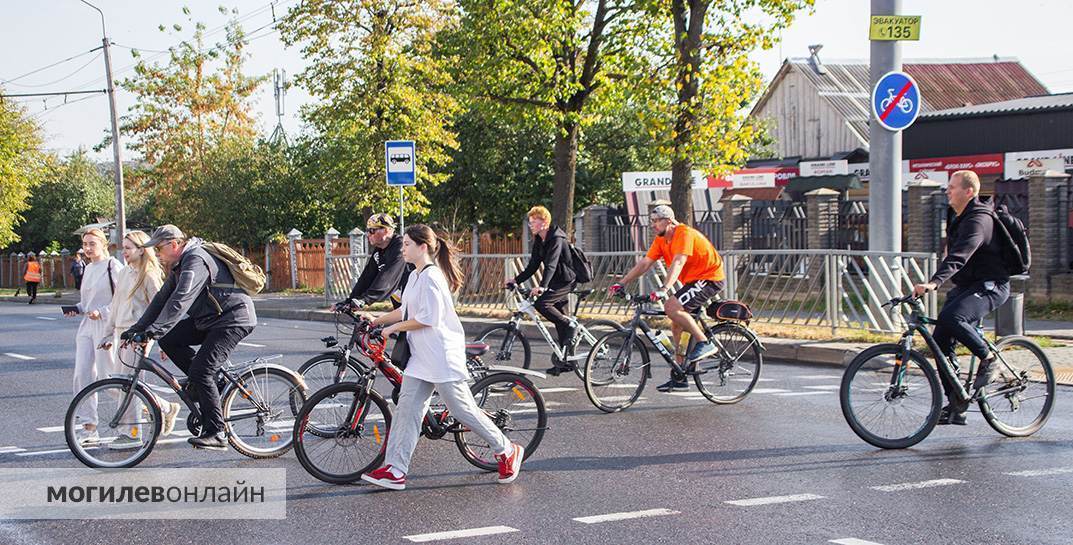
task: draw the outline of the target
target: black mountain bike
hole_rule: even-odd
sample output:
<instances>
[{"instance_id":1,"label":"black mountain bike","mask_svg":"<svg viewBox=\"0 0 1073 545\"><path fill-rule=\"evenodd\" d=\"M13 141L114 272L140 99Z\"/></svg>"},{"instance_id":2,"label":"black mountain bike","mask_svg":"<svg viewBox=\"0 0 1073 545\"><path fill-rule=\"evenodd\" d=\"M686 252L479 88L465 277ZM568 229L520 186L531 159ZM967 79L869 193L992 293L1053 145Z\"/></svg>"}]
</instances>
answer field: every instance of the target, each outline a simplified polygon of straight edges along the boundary
<instances>
[{"instance_id":1,"label":"black mountain bike","mask_svg":"<svg viewBox=\"0 0 1073 545\"><path fill-rule=\"evenodd\" d=\"M1055 392L1055 377L1049 360L1041 348L1029 338L1021 336L1007 336L993 343L985 337L988 348L996 356L1001 372L997 381L981 389L974 397L971 388L978 365L977 357L972 356L966 369L943 355L926 326L936 324L935 320L927 316L919 299L909 295L886 302L883 307L908 306L910 310L906 329L899 342L876 345L860 353L845 370L840 389L841 409L851 429L866 442L881 448L906 448L919 442L929 435L941 417L942 385L936 368L948 383L955 385L954 398L965 405L975 400L988 424L1001 434L1012 437L1032 435L1044 425L1053 407ZM930 364L923 354L912 348L915 334L921 335L934 357L935 365Z\"/></svg>"}]
</instances>

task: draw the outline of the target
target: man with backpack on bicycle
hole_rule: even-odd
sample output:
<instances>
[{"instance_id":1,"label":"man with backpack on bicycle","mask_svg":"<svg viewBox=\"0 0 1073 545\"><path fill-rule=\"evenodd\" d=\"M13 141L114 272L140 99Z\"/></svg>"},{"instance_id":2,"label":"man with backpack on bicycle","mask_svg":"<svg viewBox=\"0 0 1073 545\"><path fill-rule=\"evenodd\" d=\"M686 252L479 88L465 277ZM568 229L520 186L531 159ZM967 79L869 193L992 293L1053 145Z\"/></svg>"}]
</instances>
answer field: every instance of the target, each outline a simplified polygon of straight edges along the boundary
<instances>
[{"instance_id":1,"label":"man with backpack on bicycle","mask_svg":"<svg viewBox=\"0 0 1073 545\"><path fill-rule=\"evenodd\" d=\"M981 363L972 386L972 395L997 378L1000 370L976 326L982 319L1004 303L1009 295L1009 272L1005 255L1012 243L1007 229L1000 221L992 204L979 200L980 180L974 171L963 170L952 173L946 192L949 203L947 227L947 253L929 282L914 286L913 294L917 297L936 289L948 280L954 283L939 314L933 333L934 340L947 357L953 354L955 342L961 342ZM952 393L956 388L940 373L948 401L937 424L966 425L967 404L959 404Z\"/></svg>"},{"instance_id":2,"label":"man with backpack on bicycle","mask_svg":"<svg viewBox=\"0 0 1073 545\"><path fill-rule=\"evenodd\" d=\"M569 295L575 288L577 279L574 269L573 256L567 234L563 229L552 224L550 212L544 206L533 206L527 214L530 230L533 234L531 256L526 268L512 279L505 283L506 287L511 288L531 278L543 263L544 269L540 284L532 289L531 294L538 297L533 305L539 313L554 324L560 346L568 347L575 334L575 328L570 325ZM553 353L552 358L553 367L546 371L548 375L557 376L565 371L574 371L575 363L560 361Z\"/></svg>"},{"instance_id":3,"label":"man with backpack on bicycle","mask_svg":"<svg viewBox=\"0 0 1073 545\"><path fill-rule=\"evenodd\" d=\"M198 238L187 238L175 225L165 225L156 229L142 247L155 247L158 254L170 267L170 273L138 322L120 336L122 340L138 343L157 338L161 349L187 375L201 415L201 435L187 440L196 448L222 450L227 448L219 390L215 378L216 373L227 361L238 343L252 332L257 323L253 301L244 289L238 286L243 282L232 272L230 263L217 255L216 245L208 244ZM193 347L200 344L197 352Z\"/></svg>"},{"instance_id":4,"label":"man with backpack on bicycle","mask_svg":"<svg viewBox=\"0 0 1073 545\"><path fill-rule=\"evenodd\" d=\"M403 237L395 232L396 226L392 217L385 213L378 213L368 217L366 234L373 249L365 266L355 283L347 300L336 303L335 308L360 308L390 298L393 309L401 307L401 292L404 288L412 266L406 263L402 256Z\"/></svg>"}]
</instances>

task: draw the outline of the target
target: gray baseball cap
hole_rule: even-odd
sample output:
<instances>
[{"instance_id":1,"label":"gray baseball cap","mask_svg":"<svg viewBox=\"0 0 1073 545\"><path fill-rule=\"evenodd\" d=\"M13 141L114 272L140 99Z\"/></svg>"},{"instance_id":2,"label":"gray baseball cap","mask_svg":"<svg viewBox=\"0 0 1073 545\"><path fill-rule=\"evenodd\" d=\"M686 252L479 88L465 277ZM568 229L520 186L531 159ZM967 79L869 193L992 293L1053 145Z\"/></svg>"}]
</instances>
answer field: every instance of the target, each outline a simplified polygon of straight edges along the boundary
<instances>
[{"instance_id":1,"label":"gray baseball cap","mask_svg":"<svg viewBox=\"0 0 1073 545\"><path fill-rule=\"evenodd\" d=\"M154 247L164 242L175 239L184 239L185 235L176 225L166 224L155 229L149 239L145 243L140 246L143 248Z\"/></svg>"},{"instance_id":2,"label":"gray baseball cap","mask_svg":"<svg viewBox=\"0 0 1073 545\"><path fill-rule=\"evenodd\" d=\"M662 218L669 219L673 221L675 220L675 215L673 209L669 206L664 204L660 204L652 208L650 212L650 216L657 219Z\"/></svg>"}]
</instances>

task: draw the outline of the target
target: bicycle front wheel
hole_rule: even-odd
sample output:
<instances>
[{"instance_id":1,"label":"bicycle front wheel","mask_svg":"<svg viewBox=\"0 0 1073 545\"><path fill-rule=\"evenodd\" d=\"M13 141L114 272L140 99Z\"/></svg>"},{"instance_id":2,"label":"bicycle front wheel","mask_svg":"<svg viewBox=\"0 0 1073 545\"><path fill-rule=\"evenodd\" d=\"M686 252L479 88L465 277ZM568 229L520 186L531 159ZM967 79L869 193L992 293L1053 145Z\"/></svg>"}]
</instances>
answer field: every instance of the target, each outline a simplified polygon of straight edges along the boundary
<instances>
[{"instance_id":1,"label":"bicycle front wheel","mask_svg":"<svg viewBox=\"0 0 1073 545\"><path fill-rule=\"evenodd\" d=\"M293 433L297 458L305 470L320 481L336 484L346 484L358 481L362 474L379 466L384 458L387 436L391 421L391 413L387 403L374 389L366 395L364 384L345 382L330 386L312 394L297 416ZM310 433L309 426L313 424L328 434Z\"/></svg>"},{"instance_id":2,"label":"bicycle front wheel","mask_svg":"<svg viewBox=\"0 0 1073 545\"><path fill-rule=\"evenodd\" d=\"M1046 422L1053 408L1056 384L1054 373L1048 358L1041 348L1027 337L1015 336L1002 338L995 346L1001 357L991 365L1000 365L1001 372L997 380L985 388L985 394L979 401L979 406L985 419L992 428L1004 435L1012 437L1028 436L1039 430Z\"/></svg>"},{"instance_id":3,"label":"bicycle front wheel","mask_svg":"<svg viewBox=\"0 0 1073 545\"><path fill-rule=\"evenodd\" d=\"M361 368L362 363L351 358L344 362L342 353L337 352L321 353L308 360L299 367L298 373L302 375L307 387L306 394L311 394L335 383L340 364L345 366L343 381L354 380L363 374L365 369ZM301 409L304 399L295 403L294 409L295 415ZM306 429L311 433L321 433L314 423Z\"/></svg>"},{"instance_id":4,"label":"bicycle front wheel","mask_svg":"<svg viewBox=\"0 0 1073 545\"><path fill-rule=\"evenodd\" d=\"M939 417L941 405L941 390L937 373L920 353L911 350L908 361L902 361L903 348L897 344L881 344L862 351L850 364L843 375L840 390L840 401L843 414L852 430L865 441L880 448L893 449L907 448L921 441L934 429Z\"/></svg>"},{"instance_id":5,"label":"bicycle front wheel","mask_svg":"<svg viewBox=\"0 0 1073 545\"><path fill-rule=\"evenodd\" d=\"M520 330L505 324L488 327L477 335L475 342L489 344L489 350L485 359L489 360L489 365L503 365L529 369L531 362L531 350L529 341Z\"/></svg>"},{"instance_id":6,"label":"bicycle front wheel","mask_svg":"<svg viewBox=\"0 0 1073 545\"><path fill-rule=\"evenodd\" d=\"M113 378L94 382L78 393L71 403L65 417L65 438L70 450L81 463L93 468L129 468L139 464L151 453L160 435L162 422L160 409L147 391L142 386L131 390L132 383L130 379ZM76 435L86 423L91 423L94 416L97 420L96 427L99 440L83 444ZM129 391L130 397L125 410L120 411Z\"/></svg>"},{"instance_id":7,"label":"bicycle front wheel","mask_svg":"<svg viewBox=\"0 0 1073 545\"><path fill-rule=\"evenodd\" d=\"M292 374L274 367L252 367L237 377L238 387L231 387L222 400L222 411L225 429L230 443L235 450L246 456L257 459L277 457L287 452L293 444L293 429L297 412L294 408L304 405L306 393L302 383Z\"/></svg>"},{"instance_id":8,"label":"bicycle front wheel","mask_svg":"<svg viewBox=\"0 0 1073 545\"><path fill-rule=\"evenodd\" d=\"M547 427L547 413L543 397L535 385L524 376L512 373L497 373L480 380L471 389L479 407L511 443L524 447L524 459L528 459L538 448ZM487 441L469 429L463 429L455 434L456 445L464 458L476 467L489 471L498 469L495 453Z\"/></svg>"},{"instance_id":9,"label":"bicycle front wheel","mask_svg":"<svg viewBox=\"0 0 1073 545\"><path fill-rule=\"evenodd\" d=\"M643 390L650 372L650 357L646 347L633 330L624 330L606 335L597 342L586 361L584 380L586 393L592 403L602 411L610 413L620 411L633 405L639 398Z\"/></svg>"},{"instance_id":10,"label":"bicycle front wheel","mask_svg":"<svg viewBox=\"0 0 1073 545\"><path fill-rule=\"evenodd\" d=\"M699 391L710 401L717 404L732 404L741 401L753 390L760 376L763 360L759 341L749 329L739 324L727 322L715 325L707 331L708 338L720 349L711 357L697 362L698 368L706 372L694 376L694 381Z\"/></svg>"}]
</instances>

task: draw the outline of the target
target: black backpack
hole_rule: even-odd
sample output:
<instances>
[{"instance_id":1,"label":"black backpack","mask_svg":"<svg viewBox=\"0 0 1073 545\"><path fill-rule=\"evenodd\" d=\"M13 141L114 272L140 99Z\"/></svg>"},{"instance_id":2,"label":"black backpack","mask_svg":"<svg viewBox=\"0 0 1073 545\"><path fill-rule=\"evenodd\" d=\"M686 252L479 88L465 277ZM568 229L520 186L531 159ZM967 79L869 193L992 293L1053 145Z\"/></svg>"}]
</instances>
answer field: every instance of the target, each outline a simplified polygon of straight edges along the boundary
<instances>
[{"instance_id":1,"label":"black backpack","mask_svg":"<svg viewBox=\"0 0 1073 545\"><path fill-rule=\"evenodd\" d=\"M998 205L992 213L995 223L995 232L1002 240L1002 261L1008 275L1012 276L1028 274L1031 264L1031 250L1026 228L1021 220L1010 213L1005 205Z\"/></svg>"},{"instance_id":2,"label":"black backpack","mask_svg":"<svg viewBox=\"0 0 1073 545\"><path fill-rule=\"evenodd\" d=\"M587 257L582 250L571 244L570 249L572 260L572 267L575 274L577 283L582 284L591 282L593 278L593 269L591 264Z\"/></svg>"}]
</instances>

